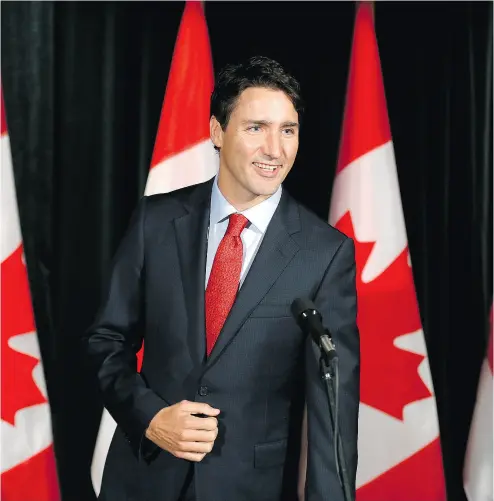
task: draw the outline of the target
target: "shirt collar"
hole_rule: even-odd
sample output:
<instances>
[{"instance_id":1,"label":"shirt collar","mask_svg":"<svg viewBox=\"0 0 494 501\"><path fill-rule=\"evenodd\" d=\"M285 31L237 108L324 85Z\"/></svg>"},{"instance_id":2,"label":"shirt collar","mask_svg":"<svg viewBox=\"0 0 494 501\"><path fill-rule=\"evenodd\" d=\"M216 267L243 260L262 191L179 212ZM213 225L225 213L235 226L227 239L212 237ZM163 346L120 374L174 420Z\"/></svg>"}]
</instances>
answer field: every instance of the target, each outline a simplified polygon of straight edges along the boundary
<instances>
[{"instance_id":1,"label":"shirt collar","mask_svg":"<svg viewBox=\"0 0 494 501\"><path fill-rule=\"evenodd\" d=\"M282 193L281 184L275 193L262 202L246 210L241 212L258 231L262 233L266 231L270 221L280 201ZM210 221L210 225L216 224L222 221L234 213L238 212L226 199L221 192L218 186L216 176L213 184L211 200Z\"/></svg>"}]
</instances>

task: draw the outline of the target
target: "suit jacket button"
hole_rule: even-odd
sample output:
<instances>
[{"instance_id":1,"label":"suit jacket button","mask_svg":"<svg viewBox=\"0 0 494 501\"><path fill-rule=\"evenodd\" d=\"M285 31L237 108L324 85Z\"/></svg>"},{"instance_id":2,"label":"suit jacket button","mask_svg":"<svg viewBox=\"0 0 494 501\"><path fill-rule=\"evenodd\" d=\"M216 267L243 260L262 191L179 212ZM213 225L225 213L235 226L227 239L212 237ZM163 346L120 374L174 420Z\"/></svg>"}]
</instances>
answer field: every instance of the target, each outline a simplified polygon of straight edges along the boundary
<instances>
[{"instance_id":1,"label":"suit jacket button","mask_svg":"<svg viewBox=\"0 0 494 501\"><path fill-rule=\"evenodd\" d=\"M198 392L199 395L205 397L203 396L207 396L209 393L208 387L206 386L200 386Z\"/></svg>"}]
</instances>

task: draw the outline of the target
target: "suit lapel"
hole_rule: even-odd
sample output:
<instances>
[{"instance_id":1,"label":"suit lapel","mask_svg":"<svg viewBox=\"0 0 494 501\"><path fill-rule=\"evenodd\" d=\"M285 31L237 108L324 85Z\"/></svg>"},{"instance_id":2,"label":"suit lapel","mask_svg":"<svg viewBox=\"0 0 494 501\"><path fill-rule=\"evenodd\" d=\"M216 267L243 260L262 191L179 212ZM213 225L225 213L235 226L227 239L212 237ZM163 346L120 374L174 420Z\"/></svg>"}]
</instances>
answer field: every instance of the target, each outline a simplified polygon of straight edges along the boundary
<instances>
[{"instance_id":1,"label":"suit lapel","mask_svg":"<svg viewBox=\"0 0 494 501\"><path fill-rule=\"evenodd\" d=\"M210 200L212 180L195 188L189 199L184 204L188 213L174 221L181 271L188 325L188 343L191 355L195 366L203 364L206 350L205 339L204 293L205 283L205 277Z\"/></svg>"},{"instance_id":2,"label":"suit lapel","mask_svg":"<svg viewBox=\"0 0 494 501\"><path fill-rule=\"evenodd\" d=\"M216 362L218 358L234 338L245 321L256 306L266 294L297 252L299 248L298 244L292 239L291 235L300 229L297 204L284 191L278 207L269 225L263 240L229 314L217 341L206 363L206 369Z\"/></svg>"}]
</instances>

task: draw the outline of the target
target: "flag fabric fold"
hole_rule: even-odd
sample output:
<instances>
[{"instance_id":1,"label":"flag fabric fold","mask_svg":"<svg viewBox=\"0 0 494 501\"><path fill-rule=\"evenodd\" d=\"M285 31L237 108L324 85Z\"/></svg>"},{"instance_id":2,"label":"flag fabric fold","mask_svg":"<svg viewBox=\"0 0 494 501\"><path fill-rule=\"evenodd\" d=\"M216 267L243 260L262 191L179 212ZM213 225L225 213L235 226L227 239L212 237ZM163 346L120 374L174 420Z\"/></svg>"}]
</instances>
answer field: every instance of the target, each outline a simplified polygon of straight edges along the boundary
<instances>
[{"instance_id":1,"label":"flag fabric fold","mask_svg":"<svg viewBox=\"0 0 494 501\"><path fill-rule=\"evenodd\" d=\"M149 195L168 192L206 181L216 174L218 167L218 157L209 138L209 121L210 99L214 84L214 77L209 37L202 2L194 1L186 1L177 36L154 147L151 165L144 194ZM104 466L109 448L116 426L115 422L106 409L104 409L93 456L91 467L92 484L96 494L100 492ZM143 348L138 354L138 368L142 364Z\"/></svg>"},{"instance_id":2,"label":"flag fabric fold","mask_svg":"<svg viewBox=\"0 0 494 501\"><path fill-rule=\"evenodd\" d=\"M0 90L1 109L1 318L1 501L58 501L60 497L53 444L50 407L48 399L32 304L19 219L17 200L3 95Z\"/></svg>"},{"instance_id":3,"label":"flag fabric fold","mask_svg":"<svg viewBox=\"0 0 494 501\"><path fill-rule=\"evenodd\" d=\"M339 155L330 208L329 222L354 240L357 266L358 322L361 339L361 393L359 417L359 462L357 474L357 501L441 501L446 499L436 404L415 289L399 186L374 21L373 3L357 2L356 14Z\"/></svg>"}]
</instances>

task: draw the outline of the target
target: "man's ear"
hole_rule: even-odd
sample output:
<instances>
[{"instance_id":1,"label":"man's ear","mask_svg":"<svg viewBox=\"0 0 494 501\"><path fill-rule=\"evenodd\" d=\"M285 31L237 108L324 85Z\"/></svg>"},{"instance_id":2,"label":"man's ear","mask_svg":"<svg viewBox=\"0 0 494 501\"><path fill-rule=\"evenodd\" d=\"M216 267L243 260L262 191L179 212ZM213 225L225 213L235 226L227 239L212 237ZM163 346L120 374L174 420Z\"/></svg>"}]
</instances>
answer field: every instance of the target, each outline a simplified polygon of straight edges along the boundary
<instances>
[{"instance_id":1,"label":"man's ear","mask_svg":"<svg viewBox=\"0 0 494 501\"><path fill-rule=\"evenodd\" d=\"M223 141L223 131L221 126L216 117L212 116L210 120L210 137L213 143L216 148L221 149Z\"/></svg>"}]
</instances>

